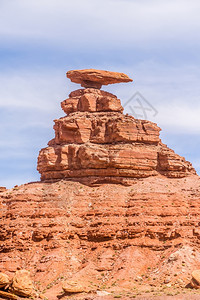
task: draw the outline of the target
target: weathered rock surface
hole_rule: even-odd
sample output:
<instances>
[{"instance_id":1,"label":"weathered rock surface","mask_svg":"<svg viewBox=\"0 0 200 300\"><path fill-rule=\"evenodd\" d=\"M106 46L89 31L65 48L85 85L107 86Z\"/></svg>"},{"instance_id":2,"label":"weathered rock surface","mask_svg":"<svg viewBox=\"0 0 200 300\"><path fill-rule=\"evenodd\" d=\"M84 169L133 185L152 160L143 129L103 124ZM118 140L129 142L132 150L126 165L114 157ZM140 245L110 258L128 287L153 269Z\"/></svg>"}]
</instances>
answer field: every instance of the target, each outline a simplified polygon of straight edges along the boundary
<instances>
[{"instance_id":1,"label":"weathered rock surface","mask_svg":"<svg viewBox=\"0 0 200 300\"><path fill-rule=\"evenodd\" d=\"M53 183L40 182L23 185L13 190L6 191L0 195L0 269L4 272L11 274L18 268L29 268L38 289L49 291L48 298L55 300L57 295L51 296L54 290L62 290L63 282L67 280L83 282L85 286L93 285L96 289L102 286L121 289L126 287L130 290L135 286L139 285L141 276L143 285L150 284L163 285L166 277L171 283L181 285L177 280L181 279L186 286L190 281L193 269L200 269L200 255L199 248L200 234L199 230L200 200L200 179L196 175L184 178L168 178L164 176L150 177L142 179L135 179L132 186L124 186L117 184L103 184L91 187L77 182L71 182L63 180Z\"/></svg>"},{"instance_id":2,"label":"weathered rock surface","mask_svg":"<svg viewBox=\"0 0 200 300\"><path fill-rule=\"evenodd\" d=\"M64 100L61 104L62 109L63 109L66 114L69 114L73 112L110 112L108 111L117 112L122 112L123 108L119 99L114 95L110 93L92 88L88 88L86 89L81 89L71 92L69 96L69 99Z\"/></svg>"},{"instance_id":3,"label":"weathered rock surface","mask_svg":"<svg viewBox=\"0 0 200 300\"><path fill-rule=\"evenodd\" d=\"M133 80L129 78L126 74L117 72L106 71L102 70L90 69L86 69L82 70L76 70L68 71L66 75L72 82L81 84L82 87L90 88L95 88L100 89L102 85L115 84L113 83L129 82L133 81Z\"/></svg>"},{"instance_id":4,"label":"weathered rock surface","mask_svg":"<svg viewBox=\"0 0 200 300\"><path fill-rule=\"evenodd\" d=\"M19 300L19 297L14 294L13 294L9 292L1 291L0 289L0 297L3 297L0 299L4 298L2 299L6 299Z\"/></svg>"},{"instance_id":5,"label":"weathered rock surface","mask_svg":"<svg viewBox=\"0 0 200 300\"><path fill-rule=\"evenodd\" d=\"M33 291L33 285L32 281L30 277L30 272L26 270L17 270L15 274L12 281L12 290L14 294L21 296L31 296Z\"/></svg>"},{"instance_id":6,"label":"weathered rock surface","mask_svg":"<svg viewBox=\"0 0 200 300\"><path fill-rule=\"evenodd\" d=\"M0 192L4 192L6 189L6 187L0 187Z\"/></svg>"},{"instance_id":7,"label":"weathered rock surface","mask_svg":"<svg viewBox=\"0 0 200 300\"><path fill-rule=\"evenodd\" d=\"M63 289L66 293L80 293L88 290L80 283L82 282L75 281L71 281L69 280L65 282L64 283L62 287Z\"/></svg>"},{"instance_id":8,"label":"weathered rock surface","mask_svg":"<svg viewBox=\"0 0 200 300\"><path fill-rule=\"evenodd\" d=\"M41 150L38 158L38 170L41 174L41 180L55 180L66 178L80 181L87 184L94 184L104 182L116 182L125 184L129 184L134 178L142 178L150 176L163 175L169 177L184 177L196 173L192 165L161 142L159 136L160 129L156 124L149 121L136 119L128 115L123 115L123 109L119 100L116 96L104 91L90 88L76 90L69 95L69 99L63 101L61 104L63 111L69 115L54 121L55 138L47 144L50 146Z\"/></svg>"},{"instance_id":9,"label":"weathered rock surface","mask_svg":"<svg viewBox=\"0 0 200 300\"><path fill-rule=\"evenodd\" d=\"M192 278L190 284L193 288L200 288L200 269L196 270L195 269L192 273Z\"/></svg>"},{"instance_id":10,"label":"weathered rock surface","mask_svg":"<svg viewBox=\"0 0 200 300\"><path fill-rule=\"evenodd\" d=\"M0 288L2 288L8 285L10 282L9 276L7 274L0 272Z\"/></svg>"}]
</instances>

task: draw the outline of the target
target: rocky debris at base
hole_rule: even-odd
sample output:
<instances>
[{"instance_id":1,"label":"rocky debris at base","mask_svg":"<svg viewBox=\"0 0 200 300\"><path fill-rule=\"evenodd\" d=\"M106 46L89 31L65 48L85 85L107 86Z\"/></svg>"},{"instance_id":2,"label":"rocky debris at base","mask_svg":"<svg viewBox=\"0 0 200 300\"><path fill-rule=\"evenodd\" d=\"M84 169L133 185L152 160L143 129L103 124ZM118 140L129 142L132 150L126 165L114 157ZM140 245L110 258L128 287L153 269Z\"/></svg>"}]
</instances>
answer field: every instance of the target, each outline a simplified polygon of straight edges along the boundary
<instances>
[{"instance_id":1,"label":"rocky debris at base","mask_svg":"<svg viewBox=\"0 0 200 300\"><path fill-rule=\"evenodd\" d=\"M64 282L62 287L64 291L64 292L69 293L78 293L87 292L88 290L81 282L77 281L73 281L67 280L69 281Z\"/></svg>"},{"instance_id":2,"label":"rocky debris at base","mask_svg":"<svg viewBox=\"0 0 200 300\"><path fill-rule=\"evenodd\" d=\"M32 295L33 289L33 285L32 281L30 277L30 272L26 270L17 270L13 278L11 287L13 292L18 295L28 297Z\"/></svg>"},{"instance_id":3,"label":"rocky debris at base","mask_svg":"<svg viewBox=\"0 0 200 300\"><path fill-rule=\"evenodd\" d=\"M19 297L12 293L8 292L7 292L0 290L0 297L7 299L16 300L20 299L19 298Z\"/></svg>"},{"instance_id":4,"label":"rocky debris at base","mask_svg":"<svg viewBox=\"0 0 200 300\"><path fill-rule=\"evenodd\" d=\"M8 275L4 273L1 272L0 275L0 288L3 288L9 285L10 284L10 280Z\"/></svg>"},{"instance_id":5,"label":"rocky debris at base","mask_svg":"<svg viewBox=\"0 0 200 300\"><path fill-rule=\"evenodd\" d=\"M196 270L195 269L192 273L192 278L190 282L191 287L194 288L199 289L200 287L200 269Z\"/></svg>"},{"instance_id":6,"label":"rocky debris at base","mask_svg":"<svg viewBox=\"0 0 200 300\"><path fill-rule=\"evenodd\" d=\"M2 290L4 291L0 290L0 296L10 299L18 299L18 297L16 296L31 297L33 293L33 285L32 281L30 277L30 272L26 270L22 269L23 270L18 270L16 271L11 281L10 277L6 274L1 272L0 275L0 289L4 289Z\"/></svg>"}]
</instances>

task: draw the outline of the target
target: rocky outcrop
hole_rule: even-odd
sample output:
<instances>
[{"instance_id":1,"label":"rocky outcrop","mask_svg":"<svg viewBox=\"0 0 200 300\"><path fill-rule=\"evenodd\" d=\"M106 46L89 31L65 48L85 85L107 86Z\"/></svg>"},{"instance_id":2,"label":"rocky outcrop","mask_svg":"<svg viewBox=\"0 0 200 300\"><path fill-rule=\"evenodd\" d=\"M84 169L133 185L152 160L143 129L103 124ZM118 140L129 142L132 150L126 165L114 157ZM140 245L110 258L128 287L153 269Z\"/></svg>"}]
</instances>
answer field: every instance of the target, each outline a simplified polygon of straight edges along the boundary
<instances>
[{"instance_id":1,"label":"rocky outcrop","mask_svg":"<svg viewBox=\"0 0 200 300\"><path fill-rule=\"evenodd\" d=\"M142 178L150 176L163 175L169 177L183 177L196 173L191 164L182 157L177 155L165 145L161 141L159 137L160 128L154 123L144 120L140 120L128 115L123 115L123 110L120 100L113 94L93 88L87 88L85 89L80 89L70 93L69 98L61 103L61 107L67 115L55 121L54 129L55 131L55 138L48 143L48 147L41 150L38 159L38 170L41 174L41 180L57 180L62 178L81 181L87 184L92 184L102 182L115 182L128 184L135 178ZM98 71L96 72L85 70L85 72L79 71L69 71L68 77L79 83L85 78L101 80L101 84L106 77L104 73L97 76ZM115 78L111 76L116 83L124 77L121 75Z\"/></svg>"}]
</instances>

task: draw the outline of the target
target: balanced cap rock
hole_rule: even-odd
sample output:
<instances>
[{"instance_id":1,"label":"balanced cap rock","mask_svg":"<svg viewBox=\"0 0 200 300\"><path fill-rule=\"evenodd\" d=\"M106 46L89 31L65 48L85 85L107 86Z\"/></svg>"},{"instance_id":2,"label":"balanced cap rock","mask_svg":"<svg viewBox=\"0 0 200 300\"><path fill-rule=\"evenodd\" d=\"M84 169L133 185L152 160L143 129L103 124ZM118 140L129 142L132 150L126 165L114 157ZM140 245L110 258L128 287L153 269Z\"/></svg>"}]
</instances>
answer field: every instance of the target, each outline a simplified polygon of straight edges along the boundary
<instances>
[{"instance_id":1,"label":"balanced cap rock","mask_svg":"<svg viewBox=\"0 0 200 300\"><path fill-rule=\"evenodd\" d=\"M106 71L102 70L89 69L85 69L83 70L76 70L68 71L66 74L67 76L72 82L81 84L82 87L91 88L96 88L100 89L102 85L115 84L113 83L129 82L133 81L133 80L129 78L126 74L117 72Z\"/></svg>"},{"instance_id":2,"label":"balanced cap rock","mask_svg":"<svg viewBox=\"0 0 200 300\"><path fill-rule=\"evenodd\" d=\"M105 84L120 82L127 82L132 80L126 75L121 73L115 73L106 71L92 70L83 70L79 71L71 71L66 74L73 82L80 83L87 88L77 90L70 93L69 98L65 100L60 104L67 116L55 120L54 131L55 129L55 137L48 143L48 147L41 150L38 159L38 170L41 174L41 180L46 181L52 180L67 179L76 180L88 184L107 182L128 184L133 178L142 178L152 176L183 177L196 173L192 165L161 142L159 135L160 129L155 123L145 120L136 119L132 116L123 114L123 108L119 99L113 94L91 87L92 83Z\"/></svg>"}]
</instances>

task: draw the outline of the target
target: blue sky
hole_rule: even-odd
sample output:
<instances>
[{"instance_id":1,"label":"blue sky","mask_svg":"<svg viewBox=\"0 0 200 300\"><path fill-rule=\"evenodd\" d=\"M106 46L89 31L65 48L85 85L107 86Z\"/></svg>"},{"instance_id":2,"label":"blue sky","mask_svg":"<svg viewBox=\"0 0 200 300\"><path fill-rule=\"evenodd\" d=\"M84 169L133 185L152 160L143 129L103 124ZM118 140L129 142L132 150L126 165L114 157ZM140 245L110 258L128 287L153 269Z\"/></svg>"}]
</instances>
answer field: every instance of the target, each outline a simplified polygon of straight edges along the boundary
<instances>
[{"instance_id":1,"label":"blue sky","mask_svg":"<svg viewBox=\"0 0 200 300\"><path fill-rule=\"evenodd\" d=\"M139 0L39 0L0 0L0 118L1 122L0 131L0 186L12 187L17 184L39 180L39 175L36 169L38 152L54 136L53 127L53 120L64 115L59 103L66 98L71 91L80 87L71 83L65 76L66 71L73 69L94 68L127 73L134 81L133 83L113 85L104 87L105 90L113 92L125 103L135 92L139 91L145 98L159 113L155 116L148 114L148 119L158 124L162 129L161 135L163 142L190 161L200 174L200 155L199 151L200 137L200 23L199 13L200 9L200 0Z\"/></svg>"}]
</instances>

